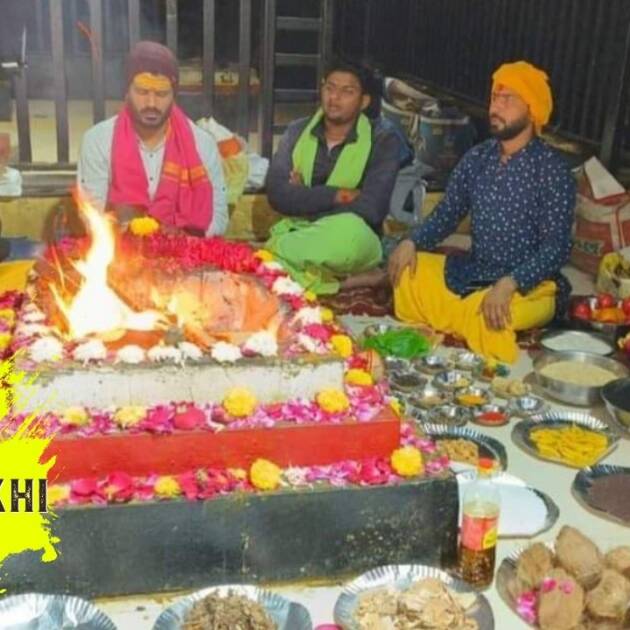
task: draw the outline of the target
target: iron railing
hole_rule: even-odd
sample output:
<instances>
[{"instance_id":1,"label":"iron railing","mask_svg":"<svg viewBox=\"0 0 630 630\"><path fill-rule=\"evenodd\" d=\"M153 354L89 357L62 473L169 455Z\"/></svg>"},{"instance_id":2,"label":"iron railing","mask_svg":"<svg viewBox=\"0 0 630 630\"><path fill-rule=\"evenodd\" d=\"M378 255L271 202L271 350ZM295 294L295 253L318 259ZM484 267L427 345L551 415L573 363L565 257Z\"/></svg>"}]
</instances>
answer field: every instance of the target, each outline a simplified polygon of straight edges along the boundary
<instances>
[{"instance_id":1,"label":"iron railing","mask_svg":"<svg viewBox=\"0 0 630 630\"><path fill-rule=\"evenodd\" d=\"M13 76L20 163L33 163L28 97L40 87L33 73L39 65L50 64L50 97L54 98L58 165L67 168L69 160L68 100L78 81L72 75L77 58L84 63L91 89L86 91L93 104L94 123L105 117L105 99L121 95L113 85L112 58L121 61L128 48L141 38L162 40L181 56L190 54L190 38L182 34L182 22L193 17L198 36L195 53L200 59L202 85L196 97L205 113L213 112L218 98L214 80L215 70L226 57L237 59L238 85L235 107L235 129L247 139L254 110L250 92L250 68L257 68L261 81L260 115L258 125L264 155L271 154L274 134L280 130L274 123L275 103L317 98L316 85L295 89L278 84L278 74L288 66L297 78L313 69L321 76L322 60L334 48L341 53L378 62L388 74L411 76L461 98L481 105L487 101L491 73L502 61L524 58L548 70L554 87L555 107L552 125L557 132L590 145L608 165L615 166L622 155L630 154L630 0L299 0L133 0L23 0L9 5L23 8L28 31L28 62L31 67ZM300 42L308 39L309 32L317 32L318 50L282 50L277 42L289 34ZM225 14L232 19L226 29Z\"/></svg>"},{"instance_id":2,"label":"iron railing","mask_svg":"<svg viewBox=\"0 0 630 630\"><path fill-rule=\"evenodd\" d=\"M54 101L57 148L57 168L70 167L68 110L69 88L85 91L85 86L76 86L77 78L69 75L69 63L89 61L91 68L91 89L88 94L93 104L93 122L98 122L105 117L105 102L107 98L120 97L120 91L106 84L106 66L115 58L119 69L127 50L141 38L161 40L177 54L180 45L179 32L179 14L184 3L177 0L162 0L158 2L144 2L140 0L20 0L32 5L26 24L29 31L27 65L23 72L14 75L14 93L17 117L19 162L23 165L32 163L32 146L29 111L29 97L34 93L49 95L45 88L36 84L32 76L38 65L50 64L52 79L52 97ZM250 69L260 63L252 56L252 40L258 41L266 35L259 29L260 16L252 14L254 6L261 14L266 0L229 0L238 6L238 74L236 131L247 139L250 128ZM215 96L216 45L219 38L231 46L234 41L234 30L217 32L215 21L217 6L222 0L197 0L196 4L202 24L199 45L202 84L197 97L203 101L202 110L207 114L212 113ZM223 2L223 8L230 11L234 8ZM40 67L38 76L44 71Z\"/></svg>"},{"instance_id":3,"label":"iron railing","mask_svg":"<svg viewBox=\"0 0 630 630\"><path fill-rule=\"evenodd\" d=\"M552 81L555 103L552 127L563 135L590 145L607 165L616 166L623 152L630 152L630 2L625 0L421 0L344 0L336 4L335 44L338 49L351 56L368 56L392 75L407 75L459 97L480 105L487 103L492 71L505 61L525 59L546 69Z\"/></svg>"}]
</instances>

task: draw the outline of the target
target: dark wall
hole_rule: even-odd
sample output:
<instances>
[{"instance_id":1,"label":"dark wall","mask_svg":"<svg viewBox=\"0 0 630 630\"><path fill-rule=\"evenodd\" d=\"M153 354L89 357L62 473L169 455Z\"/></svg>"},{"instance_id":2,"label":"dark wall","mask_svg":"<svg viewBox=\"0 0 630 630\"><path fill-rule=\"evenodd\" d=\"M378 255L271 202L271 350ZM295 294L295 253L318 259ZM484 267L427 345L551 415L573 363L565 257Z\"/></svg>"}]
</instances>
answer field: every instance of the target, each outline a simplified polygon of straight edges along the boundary
<instances>
[{"instance_id":1,"label":"dark wall","mask_svg":"<svg viewBox=\"0 0 630 630\"><path fill-rule=\"evenodd\" d=\"M488 99L492 71L505 61L525 59L545 69L550 74L556 104L552 122L562 133L599 144L621 65L629 62L624 56L624 43L630 27L630 0L342 0L336 4L335 47L346 54L371 57L393 75L411 75L480 104ZM630 90L627 85L623 104L626 122L630 117ZM622 139L630 150L630 127L626 126Z\"/></svg>"}]
</instances>

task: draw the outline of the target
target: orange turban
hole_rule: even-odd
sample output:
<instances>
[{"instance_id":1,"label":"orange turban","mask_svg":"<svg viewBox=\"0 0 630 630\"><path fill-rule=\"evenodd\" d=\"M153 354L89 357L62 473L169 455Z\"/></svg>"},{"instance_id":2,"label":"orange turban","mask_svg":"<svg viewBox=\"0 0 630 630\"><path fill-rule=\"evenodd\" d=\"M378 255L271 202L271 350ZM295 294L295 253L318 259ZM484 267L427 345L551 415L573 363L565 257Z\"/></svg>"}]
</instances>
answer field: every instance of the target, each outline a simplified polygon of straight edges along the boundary
<instances>
[{"instance_id":1,"label":"orange turban","mask_svg":"<svg viewBox=\"0 0 630 630\"><path fill-rule=\"evenodd\" d=\"M529 107L536 133L540 133L541 129L549 120L553 107L553 101L548 74L525 61L516 62L503 64L493 75L493 91L500 85L512 90L520 96Z\"/></svg>"}]
</instances>

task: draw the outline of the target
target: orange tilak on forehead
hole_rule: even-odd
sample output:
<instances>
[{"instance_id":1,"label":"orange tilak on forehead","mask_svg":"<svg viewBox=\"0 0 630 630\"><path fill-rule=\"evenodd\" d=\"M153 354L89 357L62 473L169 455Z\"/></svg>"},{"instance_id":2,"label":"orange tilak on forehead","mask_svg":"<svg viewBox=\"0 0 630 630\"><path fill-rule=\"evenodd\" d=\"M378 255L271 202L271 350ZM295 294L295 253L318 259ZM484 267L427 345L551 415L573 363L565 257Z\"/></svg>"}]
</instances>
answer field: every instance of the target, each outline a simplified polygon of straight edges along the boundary
<instances>
[{"instance_id":1,"label":"orange tilak on forehead","mask_svg":"<svg viewBox=\"0 0 630 630\"><path fill-rule=\"evenodd\" d=\"M159 91L166 91L172 89L172 84L169 78L164 75L145 72L135 75L133 82L134 86L140 89Z\"/></svg>"}]
</instances>

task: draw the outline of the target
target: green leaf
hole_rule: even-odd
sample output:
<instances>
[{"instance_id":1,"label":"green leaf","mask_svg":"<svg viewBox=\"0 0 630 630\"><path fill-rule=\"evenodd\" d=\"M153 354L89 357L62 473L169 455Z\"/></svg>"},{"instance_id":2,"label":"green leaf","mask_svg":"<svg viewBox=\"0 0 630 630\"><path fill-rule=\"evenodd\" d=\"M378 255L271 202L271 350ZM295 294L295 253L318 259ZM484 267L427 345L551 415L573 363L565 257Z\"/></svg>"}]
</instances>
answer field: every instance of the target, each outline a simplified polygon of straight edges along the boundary
<instances>
[{"instance_id":1,"label":"green leaf","mask_svg":"<svg viewBox=\"0 0 630 630\"><path fill-rule=\"evenodd\" d=\"M430 351L431 345L428 339L423 335L409 328L401 328L387 331L387 332L367 338L364 342L364 347L376 350L382 356L392 356L409 359L425 355Z\"/></svg>"}]
</instances>

